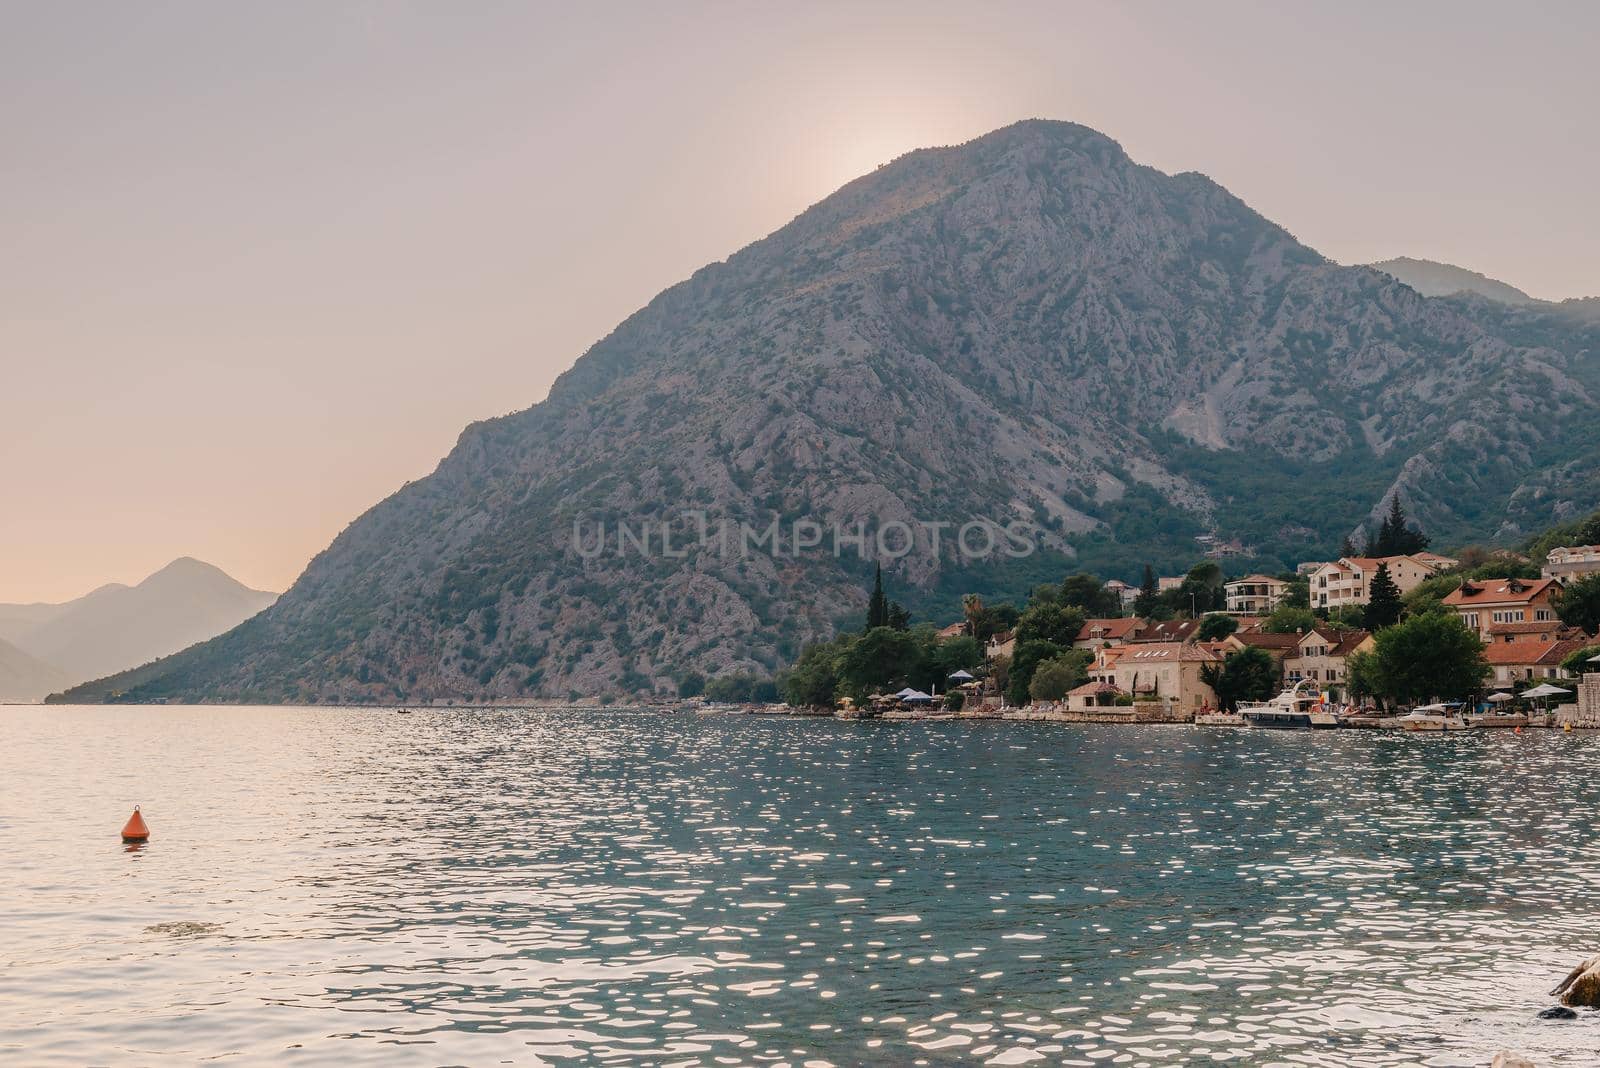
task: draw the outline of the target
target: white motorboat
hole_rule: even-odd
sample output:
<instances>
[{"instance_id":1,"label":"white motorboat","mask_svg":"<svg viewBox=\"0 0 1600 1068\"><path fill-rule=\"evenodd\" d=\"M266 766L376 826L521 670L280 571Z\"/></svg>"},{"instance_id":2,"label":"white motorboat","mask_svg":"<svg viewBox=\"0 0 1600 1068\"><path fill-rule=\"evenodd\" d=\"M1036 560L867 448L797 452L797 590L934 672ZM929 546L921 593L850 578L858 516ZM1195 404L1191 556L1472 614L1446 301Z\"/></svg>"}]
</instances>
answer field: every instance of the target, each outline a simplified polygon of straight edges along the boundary
<instances>
[{"instance_id":1,"label":"white motorboat","mask_svg":"<svg viewBox=\"0 0 1600 1068\"><path fill-rule=\"evenodd\" d=\"M1419 706L1407 715L1399 718L1397 722L1401 728L1410 731L1436 732L1466 730L1471 729L1471 725L1455 706L1439 703Z\"/></svg>"},{"instance_id":2,"label":"white motorboat","mask_svg":"<svg viewBox=\"0 0 1600 1068\"><path fill-rule=\"evenodd\" d=\"M1320 693L1311 680L1303 680L1266 702L1239 706L1238 714L1249 727L1273 729L1332 729L1338 726L1338 715L1325 706Z\"/></svg>"}]
</instances>

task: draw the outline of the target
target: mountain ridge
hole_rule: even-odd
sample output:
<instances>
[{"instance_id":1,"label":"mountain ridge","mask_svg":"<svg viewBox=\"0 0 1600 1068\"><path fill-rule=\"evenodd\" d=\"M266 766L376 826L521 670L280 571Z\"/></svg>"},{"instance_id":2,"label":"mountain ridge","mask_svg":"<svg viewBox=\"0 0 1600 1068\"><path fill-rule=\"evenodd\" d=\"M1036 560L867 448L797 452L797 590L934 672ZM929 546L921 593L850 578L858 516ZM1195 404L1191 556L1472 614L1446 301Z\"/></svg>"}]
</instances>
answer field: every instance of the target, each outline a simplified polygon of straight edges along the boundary
<instances>
[{"instance_id":1,"label":"mountain ridge","mask_svg":"<svg viewBox=\"0 0 1600 1068\"><path fill-rule=\"evenodd\" d=\"M960 589L1007 590L1080 566L1131 579L1142 565L1194 557L1200 533L1240 540L1260 567L1327 553L1398 495L1441 538L1506 538L1593 507L1600 493L1582 458L1598 436L1588 428L1600 388L1600 332L1568 316L1459 298L1427 298L1383 271L1334 264L1203 174L1167 174L1133 162L1111 138L1075 124L1028 120L954 147L917 150L849 183L778 230L665 290L587 351L531 409L469 425L436 470L356 518L272 608L228 634L129 676L75 691L83 699L118 691L132 699L289 700L474 699L661 691L681 672L771 671L862 603L869 560L729 558L699 546L685 558L585 559L570 532L584 522L669 522L686 507L759 527L773 519L882 529L897 522L1027 522L1038 551L1024 562L971 562L922 535L889 572L909 602L952 606Z\"/></svg>"},{"instance_id":2,"label":"mountain ridge","mask_svg":"<svg viewBox=\"0 0 1600 1068\"><path fill-rule=\"evenodd\" d=\"M27 657L50 668L58 678L49 690L143 664L221 634L272 603L277 595L249 589L213 565L188 557L179 557L132 586L108 582L78 598L62 603L0 604L0 639ZM15 697L2 689L0 696Z\"/></svg>"}]
</instances>

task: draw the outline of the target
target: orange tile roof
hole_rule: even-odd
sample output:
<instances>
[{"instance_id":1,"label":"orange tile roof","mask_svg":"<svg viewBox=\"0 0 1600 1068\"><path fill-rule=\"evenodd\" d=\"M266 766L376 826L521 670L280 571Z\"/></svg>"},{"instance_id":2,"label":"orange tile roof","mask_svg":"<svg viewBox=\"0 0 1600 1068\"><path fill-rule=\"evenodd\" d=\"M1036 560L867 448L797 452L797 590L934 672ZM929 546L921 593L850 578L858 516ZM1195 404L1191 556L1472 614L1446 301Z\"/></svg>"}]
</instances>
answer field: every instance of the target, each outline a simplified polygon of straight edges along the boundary
<instances>
[{"instance_id":1,"label":"orange tile roof","mask_svg":"<svg viewBox=\"0 0 1600 1068\"><path fill-rule=\"evenodd\" d=\"M1559 583L1553 579L1513 579L1497 578L1466 582L1443 599L1444 604L1452 606L1469 606L1495 604L1528 604L1544 595L1553 588L1559 589ZM1521 591L1514 591L1509 587L1514 583L1521 584Z\"/></svg>"}]
</instances>

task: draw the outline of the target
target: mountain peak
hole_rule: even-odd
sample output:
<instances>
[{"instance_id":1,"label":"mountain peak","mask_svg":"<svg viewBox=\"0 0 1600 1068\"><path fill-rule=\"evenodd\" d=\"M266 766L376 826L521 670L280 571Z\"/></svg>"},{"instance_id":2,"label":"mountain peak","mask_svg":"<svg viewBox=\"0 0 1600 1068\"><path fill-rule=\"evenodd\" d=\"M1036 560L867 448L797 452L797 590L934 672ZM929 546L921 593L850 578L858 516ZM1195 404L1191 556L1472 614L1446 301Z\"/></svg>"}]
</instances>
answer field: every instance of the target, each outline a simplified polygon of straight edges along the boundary
<instances>
[{"instance_id":1,"label":"mountain peak","mask_svg":"<svg viewBox=\"0 0 1600 1068\"><path fill-rule=\"evenodd\" d=\"M1078 569L1125 579L1192 563L1203 538L1238 547L1239 566L1275 572L1334 551L1340 537L1398 492L1440 545L1548 525L1550 501L1576 514L1600 497L1582 462L1600 371L1577 357L1589 343L1558 322L1526 335L1476 302L1427 301L1392 276L1331 263L1202 174L1170 175L1131 160L1112 138L1075 123L1032 118L955 146L914 151L844 186L780 229L667 289L588 350L533 409L470 427L432 476L409 485L352 523L274 606L228 634L112 685L142 699L396 700L672 692L683 673L771 673L861 604L872 561L830 552L729 554L701 543L685 554L582 554L573 532L661 530L687 510L756 530L801 520L835 532L903 525L1023 524L1039 557L1023 564L963 558L951 536L918 535L884 571L911 610L952 616L959 592L1005 597Z\"/></svg>"}]
</instances>

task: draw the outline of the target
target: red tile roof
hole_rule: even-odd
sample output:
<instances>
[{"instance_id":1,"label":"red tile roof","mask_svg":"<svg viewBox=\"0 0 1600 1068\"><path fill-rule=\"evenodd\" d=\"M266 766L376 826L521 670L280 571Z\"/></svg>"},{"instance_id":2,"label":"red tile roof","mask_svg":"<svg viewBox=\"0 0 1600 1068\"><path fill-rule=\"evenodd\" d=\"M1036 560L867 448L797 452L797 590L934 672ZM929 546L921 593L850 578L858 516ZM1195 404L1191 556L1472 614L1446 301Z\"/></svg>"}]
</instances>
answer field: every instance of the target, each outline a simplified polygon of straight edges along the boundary
<instances>
[{"instance_id":1,"label":"red tile roof","mask_svg":"<svg viewBox=\"0 0 1600 1068\"><path fill-rule=\"evenodd\" d=\"M1519 641L1491 643L1484 648L1484 659L1490 664L1496 666L1557 666L1571 653L1585 647L1583 640L1563 640L1547 641Z\"/></svg>"},{"instance_id":2,"label":"red tile roof","mask_svg":"<svg viewBox=\"0 0 1600 1068\"><path fill-rule=\"evenodd\" d=\"M1140 642L1178 642L1190 640L1202 621L1193 619L1154 622L1148 628L1141 632L1136 640Z\"/></svg>"},{"instance_id":3,"label":"red tile roof","mask_svg":"<svg viewBox=\"0 0 1600 1068\"><path fill-rule=\"evenodd\" d=\"M1125 640L1144 626L1144 621L1136 617L1096 618L1086 620L1076 637L1080 642L1092 639L1113 640Z\"/></svg>"}]
</instances>

